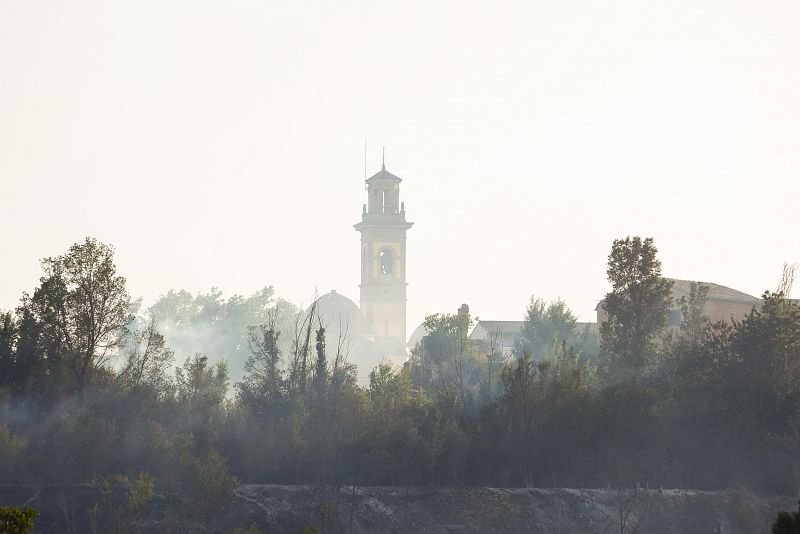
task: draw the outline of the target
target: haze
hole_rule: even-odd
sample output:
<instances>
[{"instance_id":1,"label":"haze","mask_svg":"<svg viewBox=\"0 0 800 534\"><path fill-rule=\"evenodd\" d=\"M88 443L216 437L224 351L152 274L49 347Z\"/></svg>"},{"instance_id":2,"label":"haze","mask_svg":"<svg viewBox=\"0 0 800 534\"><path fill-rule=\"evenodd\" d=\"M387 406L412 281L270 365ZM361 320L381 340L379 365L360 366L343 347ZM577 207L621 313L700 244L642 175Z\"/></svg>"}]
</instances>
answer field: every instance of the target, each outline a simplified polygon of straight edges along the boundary
<instances>
[{"instance_id":1,"label":"haze","mask_svg":"<svg viewBox=\"0 0 800 534\"><path fill-rule=\"evenodd\" d=\"M667 277L717 282L754 295L777 285L783 262L800 262L797 226L800 104L800 4L793 2L680 1L676 2L325 2L303 3L161 1L60 3L0 1L0 203L5 227L0 308L15 308L22 290L32 291L40 274L37 258L59 254L88 234L115 246L118 267L132 294L150 304L170 288L248 294L270 283L282 297L309 304L315 287L358 299L359 237L352 227L359 220L364 194L364 139L368 140L367 173L377 172L385 145L387 169L403 178L402 199L413 226L408 241L408 323L412 329L428 313L454 310L464 301L482 319L521 319L529 295L565 299L583 320L594 320L594 306L608 289L604 267L612 239L636 234L654 237Z\"/></svg>"}]
</instances>

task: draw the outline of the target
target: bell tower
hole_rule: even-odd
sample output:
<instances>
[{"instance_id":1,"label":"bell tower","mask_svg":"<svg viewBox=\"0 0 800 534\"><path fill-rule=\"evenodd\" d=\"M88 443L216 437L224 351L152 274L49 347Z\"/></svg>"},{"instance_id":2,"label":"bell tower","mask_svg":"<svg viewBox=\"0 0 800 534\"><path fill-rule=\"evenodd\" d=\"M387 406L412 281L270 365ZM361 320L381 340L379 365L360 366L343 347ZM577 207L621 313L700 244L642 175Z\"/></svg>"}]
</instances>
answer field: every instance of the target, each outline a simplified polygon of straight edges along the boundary
<instances>
[{"instance_id":1,"label":"bell tower","mask_svg":"<svg viewBox=\"0 0 800 534\"><path fill-rule=\"evenodd\" d=\"M414 224L406 221L404 203L400 201L399 191L401 179L387 171L384 164L380 171L366 180L368 202L363 206L361 222L353 226L361 235L361 265L360 308L382 342L399 355L405 355L406 329L406 232Z\"/></svg>"}]
</instances>

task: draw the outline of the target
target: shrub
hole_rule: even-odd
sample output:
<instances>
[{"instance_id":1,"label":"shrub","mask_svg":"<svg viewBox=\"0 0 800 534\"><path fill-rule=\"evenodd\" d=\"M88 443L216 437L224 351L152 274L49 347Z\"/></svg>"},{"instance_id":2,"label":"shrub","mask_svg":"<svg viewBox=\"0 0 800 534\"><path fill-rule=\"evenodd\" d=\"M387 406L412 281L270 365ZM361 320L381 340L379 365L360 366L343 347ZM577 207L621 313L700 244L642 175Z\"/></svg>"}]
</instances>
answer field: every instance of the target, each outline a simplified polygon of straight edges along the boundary
<instances>
[{"instance_id":1,"label":"shrub","mask_svg":"<svg viewBox=\"0 0 800 534\"><path fill-rule=\"evenodd\" d=\"M798 507L798 511L793 513L784 511L780 511L772 526L771 534L800 534L800 504Z\"/></svg>"},{"instance_id":2,"label":"shrub","mask_svg":"<svg viewBox=\"0 0 800 534\"><path fill-rule=\"evenodd\" d=\"M28 534L33 528L34 519L39 515L39 512L28 507L21 508L0 507L0 531L4 534Z\"/></svg>"}]
</instances>

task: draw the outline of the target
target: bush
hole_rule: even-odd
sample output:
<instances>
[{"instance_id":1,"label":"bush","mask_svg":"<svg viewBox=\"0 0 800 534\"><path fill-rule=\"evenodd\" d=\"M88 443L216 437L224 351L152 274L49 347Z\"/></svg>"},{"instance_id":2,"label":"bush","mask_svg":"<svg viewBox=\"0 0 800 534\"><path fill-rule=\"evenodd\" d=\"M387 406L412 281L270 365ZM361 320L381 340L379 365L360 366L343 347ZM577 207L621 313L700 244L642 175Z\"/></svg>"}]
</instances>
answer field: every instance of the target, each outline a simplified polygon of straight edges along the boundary
<instances>
[{"instance_id":1,"label":"bush","mask_svg":"<svg viewBox=\"0 0 800 534\"><path fill-rule=\"evenodd\" d=\"M771 534L800 534L800 504L797 512L792 513L784 511L780 511L772 526Z\"/></svg>"},{"instance_id":2,"label":"bush","mask_svg":"<svg viewBox=\"0 0 800 534\"><path fill-rule=\"evenodd\" d=\"M210 451L206 456L195 460L193 467L192 487L195 495L195 505L207 514L215 514L222 510L233 495L233 491L239 484L238 479L230 474L225 458L215 451Z\"/></svg>"},{"instance_id":3,"label":"bush","mask_svg":"<svg viewBox=\"0 0 800 534\"><path fill-rule=\"evenodd\" d=\"M6 425L0 425L0 479L4 479L8 480L13 478L14 474L23 471L22 466L25 460L25 456L28 446L28 441L23 437L14 435Z\"/></svg>"},{"instance_id":4,"label":"bush","mask_svg":"<svg viewBox=\"0 0 800 534\"><path fill-rule=\"evenodd\" d=\"M39 512L28 507L22 509L18 508L0 507L0 531L4 534L28 534L33 528L34 519L39 515Z\"/></svg>"},{"instance_id":5,"label":"bush","mask_svg":"<svg viewBox=\"0 0 800 534\"><path fill-rule=\"evenodd\" d=\"M140 473L137 479L129 483L128 507L132 516L136 518L140 517L153 497L154 493L154 481L147 473Z\"/></svg>"}]
</instances>

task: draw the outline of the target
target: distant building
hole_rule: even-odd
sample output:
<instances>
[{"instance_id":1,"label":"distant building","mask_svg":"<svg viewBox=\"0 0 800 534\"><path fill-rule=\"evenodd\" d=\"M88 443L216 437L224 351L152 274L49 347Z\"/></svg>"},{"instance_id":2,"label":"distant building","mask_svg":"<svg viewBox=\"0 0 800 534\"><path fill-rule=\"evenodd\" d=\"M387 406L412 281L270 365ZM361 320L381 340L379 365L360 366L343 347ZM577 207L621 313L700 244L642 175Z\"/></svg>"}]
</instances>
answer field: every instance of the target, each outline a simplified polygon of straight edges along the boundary
<instances>
[{"instance_id":1,"label":"distant building","mask_svg":"<svg viewBox=\"0 0 800 534\"><path fill-rule=\"evenodd\" d=\"M416 347L418 343L422 341L423 337L429 333L423 324L419 324L413 331L407 340L406 347L408 351L412 350Z\"/></svg>"},{"instance_id":2,"label":"distant building","mask_svg":"<svg viewBox=\"0 0 800 534\"><path fill-rule=\"evenodd\" d=\"M368 202L363 205L361 221L353 226L361 235L361 266L360 307L345 296L333 291L318 298L312 306L315 310L313 329L325 327L328 360L332 362L340 345L349 362L358 365L358 382L367 384L369 372L385 359L402 366L406 359L406 232L414 223L406 221L404 203L400 201L400 178L391 173L382 165L381 170L366 180ZM311 307L306 311L304 319L311 317Z\"/></svg>"},{"instance_id":3,"label":"distant building","mask_svg":"<svg viewBox=\"0 0 800 534\"><path fill-rule=\"evenodd\" d=\"M525 321L478 320L469 336L470 339L484 342L487 345L492 344L495 350L506 355L512 354L518 340L522 337Z\"/></svg>"},{"instance_id":4,"label":"distant building","mask_svg":"<svg viewBox=\"0 0 800 534\"><path fill-rule=\"evenodd\" d=\"M495 349L506 355L511 355L516 347L518 342L523 336L525 321L509 321L487 320L479 320L474 327L469 336L470 339L483 342L486 345L492 344ZM588 322L579 322L575 324L574 334L576 338L588 331L591 334L597 334L597 324Z\"/></svg>"},{"instance_id":5,"label":"distant building","mask_svg":"<svg viewBox=\"0 0 800 534\"><path fill-rule=\"evenodd\" d=\"M755 308L759 308L762 303L761 299L715 283L695 282L699 285L708 286L708 291L705 312L711 322L722 320L741 319ZM469 336L470 339L482 342L486 348L490 343L497 350L506 355L511 355L517 346L517 341L523 337L525 321L478 320ZM671 298L672 302L668 317L668 323L671 328L679 326L681 319L680 305L676 302L683 297L689 298L692 281L671 279L673 283ZM592 336L596 339L599 334L599 325L606 321L608 316L603 306L605 301L601 300L596 307L597 323L578 322L574 332L576 337L587 335ZM413 347L425 333L422 324L414 332L409 340L409 348Z\"/></svg>"},{"instance_id":6,"label":"distant building","mask_svg":"<svg viewBox=\"0 0 800 534\"><path fill-rule=\"evenodd\" d=\"M672 302L668 318L668 326L673 327L679 327L681 319L680 305L676 302L683 297L689 298L691 283L709 287L707 298L704 310L706 315L711 322L721 321L740 320L754 308L760 308L762 303L761 299L753 296L718 284L706 282L694 282L687 280L670 279L673 283L671 298ZM597 304L595 309L597 313L597 323L601 324L607 321L608 315L604 307L605 298Z\"/></svg>"},{"instance_id":7,"label":"distant building","mask_svg":"<svg viewBox=\"0 0 800 534\"><path fill-rule=\"evenodd\" d=\"M355 303L345 296L339 294L335 289L330 292L321 296L313 304L316 317L315 321L325 327L328 333L326 342L329 344L335 341L335 334L346 333L374 340L376 333ZM311 306L306 311L305 318L309 318L311 311ZM314 327L319 326L313 323Z\"/></svg>"},{"instance_id":8,"label":"distant building","mask_svg":"<svg viewBox=\"0 0 800 534\"><path fill-rule=\"evenodd\" d=\"M385 339L377 334L357 305L350 299L334 290L317 299L305 312L300 325L303 329L307 329L310 318L312 332L310 342L312 354L315 341L314 332L321 326L325 328L326 352L328 362L332 365L338 352L349 363L354 364L358 367L357 377L359 384L368 384L370 371L384 360L388 360L400 365L405 361L405 354L398 355L391 344L386 344ZM313 317L311 311L313 307L314 311Z\"/></svg>"},{"instance_id":9,"label":"distant building","mask_svg":"<svg viewBox=\"0 0 800 534\"><path fill-rule=\"evenodd\" d=\"M360 306L361 310L383 345L390 346L396 355L405 355L406 335L406 232L414 224L406 220L404 203L400 201L400 178L387 171L384 164L380 171L366 180L368 196L368 203L363 206L361 221L353 227L361 233L361 267Z\"/></svg>"}]
</instances>

